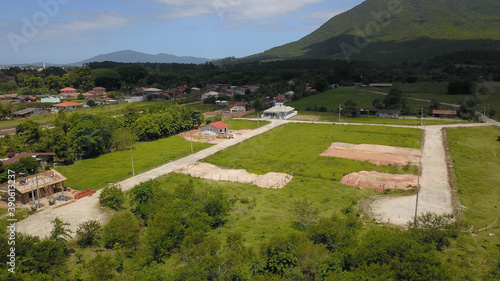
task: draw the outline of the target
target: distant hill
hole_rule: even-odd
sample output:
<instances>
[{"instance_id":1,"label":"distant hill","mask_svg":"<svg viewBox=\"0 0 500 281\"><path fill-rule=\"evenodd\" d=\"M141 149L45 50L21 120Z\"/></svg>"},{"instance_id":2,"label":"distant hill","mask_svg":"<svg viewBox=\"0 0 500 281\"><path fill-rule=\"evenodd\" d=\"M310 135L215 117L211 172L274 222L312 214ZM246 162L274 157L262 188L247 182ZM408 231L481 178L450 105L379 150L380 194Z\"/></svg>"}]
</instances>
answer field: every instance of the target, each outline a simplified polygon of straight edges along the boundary
<instances>
[{"instance_id":1,"label":"distant hill","mask_svg":"<svg viewBox=\"0 0 500 281\"><path fill-rule=\"evenodd\" d=\"M244 60L262 60L300 58L351 59L384 62L417 61L466 50L500 50L500 1L496 0L407 0L403 1L385 0L367 0L356 7L331 19L314 32L299 40L243 59ZM400 5L393 6L389 3L399 3Z\"/></svg>"},{"instance_id":2,"label":"distant hill","mask_svg":"<svg viewBox=\"0 0 500 281\"><path fill-rule=\"evenodd\" d=\"M180 57L173 55L161 53L161 54L154 55L128 50L124 50L106 54L99 55L86 60L70 64L71 65L81 66L82 64L92 62L110 61L128 63L138 63L136 62L145 63L176 63L195 64L199 64L204 63L211 60L210 59L204 58L192 57L188 56Z\"/></svg>"}]
</instances>

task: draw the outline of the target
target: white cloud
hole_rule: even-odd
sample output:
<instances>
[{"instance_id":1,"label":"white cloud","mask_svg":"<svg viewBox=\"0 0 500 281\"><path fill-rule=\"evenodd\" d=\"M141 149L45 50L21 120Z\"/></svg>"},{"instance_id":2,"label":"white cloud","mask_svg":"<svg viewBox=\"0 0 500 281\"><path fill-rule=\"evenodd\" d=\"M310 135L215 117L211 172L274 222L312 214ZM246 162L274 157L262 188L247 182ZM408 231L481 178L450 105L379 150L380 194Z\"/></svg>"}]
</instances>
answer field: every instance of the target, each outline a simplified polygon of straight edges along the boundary
<instances>
[{"instance_id":1,"label":"white cloud","mask_svg":"<svg viewBox=\"0 0 500 281\"><path fill-rule=\"evenodd\" d=\"M80 15L79 19L74 19L76 20L66 22L62 21L56 22L52 22L40 30L40 37L44 39L58 39L66 37L71 38L83 37L93 31L108 31L117 29L131 24L132 19L119 13L108 13L100 12L96 14Z\"/></svg>"},{"instance_id":2,"label":"white cloud","mask_svg":"<svg viewBox=\"0 0 500 281\"><path fill-rule=\"evenodd\" d=\"M330 9L328 10L323 10L304 15L303 15L298 18L303 19L316 19L320 20L325 21L329 20L335 16L345 12L349 9Z\"/></svg>"},{"instance_id":3,"label":"white cloud","mask_svg":"<svg viewBox=\"0 0 500 281\"><path fill-rule=\"evenodd\" d=\"M231 20L252 20L270 18L282 15L299 10L307 5L321 2L325 0L234 0L186 0L182 1L174 0L153 0L164 4L169 8L169 12L163 17L175 19L181 18L207 16L212 15L216 15L222 20L228 19Z\"/></svg>"}]
</instances>

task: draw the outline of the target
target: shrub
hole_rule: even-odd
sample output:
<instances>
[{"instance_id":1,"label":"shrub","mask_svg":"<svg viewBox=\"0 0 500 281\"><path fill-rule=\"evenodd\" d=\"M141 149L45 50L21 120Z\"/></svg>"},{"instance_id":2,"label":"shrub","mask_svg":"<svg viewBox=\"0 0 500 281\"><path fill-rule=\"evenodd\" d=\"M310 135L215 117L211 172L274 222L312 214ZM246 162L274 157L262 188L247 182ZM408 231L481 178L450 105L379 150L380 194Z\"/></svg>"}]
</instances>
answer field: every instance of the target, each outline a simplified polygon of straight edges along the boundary
<instances>
[{"instance_id":1,"label":"shrub","mask_svg":"<svg viewBox=\"0 0 500 281\"><path fill-rule=\"evenodd\" d=\"M82 248L94 246L99 244L99 240L101 235L101 225L98 221L94 220L89 220L89 221L79 224L78 230L76 231L77 235L77 244Z\"/></svg>"},{"instance_id":2,"label":"shrub","mask_svg":"<svg viewBox=\"0 0 500 281\"><path fill-rule=\"evenodd\" d=\"M120 243L122 245L126 248L132 248L136 246L138 241L139 231L139 222L132 213L126 212L120 212L114 215L107 224L103 227L102 238L103 243L106 248L113 248L116 243Z\"/></svg>"},{"instance_id":3,"label":"shrub","mask_svg":"<svg viewBox=\"0 0 500 281\"><path fill-rule=\"evenodd\" d=\"M121 188L116 185L112 185L104 188L99 196L100 204L103 206L108 207L115 210L119 210L121 207L124 201L124 195L121 189Z\"/></svg>"}]
</instances>

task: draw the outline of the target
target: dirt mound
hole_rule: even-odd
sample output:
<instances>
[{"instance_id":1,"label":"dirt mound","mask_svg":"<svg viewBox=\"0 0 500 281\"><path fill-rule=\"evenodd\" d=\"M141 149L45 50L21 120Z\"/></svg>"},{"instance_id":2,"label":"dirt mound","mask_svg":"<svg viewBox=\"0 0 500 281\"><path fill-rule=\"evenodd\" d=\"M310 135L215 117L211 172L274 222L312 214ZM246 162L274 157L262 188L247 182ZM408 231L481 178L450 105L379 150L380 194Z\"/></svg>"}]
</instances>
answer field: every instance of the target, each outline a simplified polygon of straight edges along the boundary
<instances>
[{"instance_id":1,"label":"dirt mound","mask_svg":"<svg viewBox=\"0 0 500 281\"><path fill-rule=\"evenodd\" d=\"M287 183L291 181L293 177L291 175L280 173L268 173L264 175L259 175L250 173L243 169L229 169L223 168L207 163L199 163L195 165L187 167L176 172L190 175L194 177L222 181L238 182L242 183L253 184L263 188L282 189Z\"/></svg>"},{"instance_id":2,"label":"dirt mound","mask_svg":"<svg viewBox=\"0 0 500 281\"><path fill-rule=\"evenodd\" d=\"M400 165L405 165L409 163L416 165L419 161L420 153L420 149L403 148L388 146L363 144L357 145L345 143L333 143L325 152L321 154L323 156L336 157L369 162L378 165L387 165L391 164Z\"/></svg>"},{"instance_id":3,"label":"dirt mound","mask_svg":"<svg viewBox=\"0 0 500 281\"><path fill-rule=\"evenodd\" d=\"M408 190L413 188L417 186L418 177L415 175L410 175L406 174L402 175L396 175L383 173L362 171L358 173L352 173L347 175L342 178L341 183L352 186L356 186L362 189L376 189L377 191L381 191L389 189L397 189Z\"/></svg>"}]
</instances>

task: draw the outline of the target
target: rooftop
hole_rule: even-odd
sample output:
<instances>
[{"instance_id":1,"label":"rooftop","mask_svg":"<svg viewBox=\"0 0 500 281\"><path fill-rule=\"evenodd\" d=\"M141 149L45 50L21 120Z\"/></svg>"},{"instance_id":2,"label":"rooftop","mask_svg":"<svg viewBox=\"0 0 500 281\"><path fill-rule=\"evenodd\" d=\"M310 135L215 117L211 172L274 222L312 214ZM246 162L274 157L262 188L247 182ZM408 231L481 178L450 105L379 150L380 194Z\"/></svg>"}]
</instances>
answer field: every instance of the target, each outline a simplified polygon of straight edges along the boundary
<instances>
[{"instance_id":1,"label":"rooftop","mask_svg":"<svg viewBox=\"0 0 500 281\"><path fill-rule=\"evenodd\" d=\"M229 127L229 125L221 121L217 121L219 122L210 123L209 125L214 127L218 129L223 129Z\"/></svg>"},{"instance_id":2,"label":"rooftop","mask_svg":"<svg viewBox=\"0 0 500 281\"><path fill-rule=\"evenodd\" d=\"M9 159L2 162L4 165L8 165L13 164L17 162L22 158L31 157L36 156L34 157L41 156L55 156L56 154L52 152L42 153L32 153L22 152Z\"/></svg>"},{"instance_id":3,"label":"rooftop","mask_svg":"<svg viewBox=\"0 0 500 281\"><path fill-rule=\"evenodd\" d=\"M29 193L32 189L36 191L37 185L37 178L38 180L38 188L42 188L62 182L68 180L64 176L55 170L51 169L53 170L42 172L37 175L33 175L28 177L22 177L20 176L16 178L15 187L16 185L16 190L22 194ZM22 179L26 179L26 182L22 184L18 181Z\"/></svg>"},{"instance_id":4,"label":"rooftop","mask_svg":"<svg viewBox=\"0 0 500 281\"><path fill-rule=\"evenodd\" d=\"M65 103L61 103L53 105L55 107L69 107L76 106L80 106L84 105L82 103L70 102L63 102Z\"/></svg>"}]
</instances>

